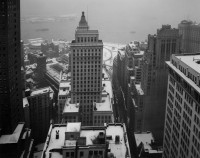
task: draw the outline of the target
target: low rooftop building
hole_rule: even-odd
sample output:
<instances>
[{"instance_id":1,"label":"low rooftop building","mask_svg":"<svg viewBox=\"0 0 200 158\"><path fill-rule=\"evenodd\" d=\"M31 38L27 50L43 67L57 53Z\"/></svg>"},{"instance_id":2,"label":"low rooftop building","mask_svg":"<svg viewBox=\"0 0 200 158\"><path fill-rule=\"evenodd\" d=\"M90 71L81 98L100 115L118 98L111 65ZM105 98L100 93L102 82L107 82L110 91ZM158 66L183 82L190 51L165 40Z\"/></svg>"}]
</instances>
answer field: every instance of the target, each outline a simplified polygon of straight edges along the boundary
<instances>
[{"instance_id":1,"label":"low rooftop building","mask_svg":"<svg viewBox=\"0 0 200 158\"><path fill-rule=\"evenodd\" d=\"M163 153L162 147L157 145L151 132L140 132L139 134L139 132L134 134L136 142L138 157L141 158L160 158L162 157L162 153Z\"/></svg>"},{"instance_id":2,"label":"low rooftop building","mask_svg":"<svg viewBox=\"0 0 200 158\"><path fill-rule=\"evenodd\" d=\"M126 132L126 128L124 124L120 123L116 124L105 124L104 126L94 127L86 126L82 127L80 121L75 123L59 124L51 125L48 134L44 147L43 152L41 158L45 157L46 158L64 158L75 157L80 158L93 157L106 158L104 157L111 158L113 157L118 158L129 158L131 157L128 140Z\"/></svg>"},{"instance_id":3,"label":"low rooftop building","mask_svg":"<svg viewBox=\"0 0 200 158\"><path fill-rule=\"evenodd\" d=\"M23 122L19 122L13 133L10 134L0 135L0 157L4 158L11 157L27 157L27 158L31 157L33 144L34 140L32 139L31 138L31 130L27 128L25 128L25 123Z\"/></svg>"}]
</instances>

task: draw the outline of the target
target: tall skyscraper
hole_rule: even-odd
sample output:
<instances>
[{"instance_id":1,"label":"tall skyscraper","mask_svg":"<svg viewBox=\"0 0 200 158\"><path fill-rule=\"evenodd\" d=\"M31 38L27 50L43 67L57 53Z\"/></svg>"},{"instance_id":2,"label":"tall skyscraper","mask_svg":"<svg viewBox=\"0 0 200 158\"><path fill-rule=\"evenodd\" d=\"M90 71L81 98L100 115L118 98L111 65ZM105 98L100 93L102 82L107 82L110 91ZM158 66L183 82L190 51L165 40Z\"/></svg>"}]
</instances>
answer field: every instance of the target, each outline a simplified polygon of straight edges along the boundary
<instances>
[{"instance_id":1,"label":"tall skyscraper","mask_svg":"<svg viewBox=\"0 0 200 158\"><path fill-rule=\"evenodd\" d=\"M164 137L164 142L163 147L164 149L163 158L200 158L200 77L199 79L200 73L200 54L184 54L182 55L172 55L171 60L167 62L168 67L169 71L168 78L167 96L166 105L165 122Z\"/></svg>"},{"instance_id":2,"label":"tall skyscraper","mask_svg":"<svg viewBox=\"0 0 200 158\"><path fill-rule=\"evenodd\" d=\"M147 130L151 131L154 135L158 143L162 144L163 139L164 123L165 105L166 97L167 89L166 91L167 85L167 71L165 61L171 60L170 59L171 54L175 54L179 53L179 49L180 37L177 29L173 29L170 25L163 25L162 28L157 30L157 35L148 35L148 49L144 56L143 70L142 81L141 80L142 89L144 92L143 102L144 118L142 122L143 126L143 131L147 131Z\"/></svg>"},{"instance_id":3,"label":"tall skyscraper","mask_svg":"<svg viewBox=\"0 0 200 158\"><path fill-rule=\"evenodd\" d=\"M0 101L0 127L3 133L12 133L17 126L18 122L22 120L23 116L22 117L23 111L22 95L21 86L21 55L20 42L20 0L1 0L0 3Z\"/></svg>"},{"instance_id":4,"label":"tall skyscraper","mask_svg":"<svg viewBox=\"0 0 200 158\"><path fill-rule=\"evenodd\" d=\"M103 44L101 40L99 40L99 35L98 30L90 30L87 22L85 18L84 12L82 12L81 19L75 33L75 39L71 43L71 96L71 100L72 104L75 103L80 103L80 120L83 125L93 125L93 102L101 102L102 86L102 70L103 48Z\"/></svg>"},{"instance_id":5,"label":"tall skyscraper","mask_svg":"<svg viewBox=\"0 0 200 158\"><path fill-rule=\"evenodd\" d=\"M178 25L179 33L182 37L181 44L181 50L185 53L196 53L200 51L200 24L195 23L195 22L184 20Z\"/></svg>"}]
</instances>

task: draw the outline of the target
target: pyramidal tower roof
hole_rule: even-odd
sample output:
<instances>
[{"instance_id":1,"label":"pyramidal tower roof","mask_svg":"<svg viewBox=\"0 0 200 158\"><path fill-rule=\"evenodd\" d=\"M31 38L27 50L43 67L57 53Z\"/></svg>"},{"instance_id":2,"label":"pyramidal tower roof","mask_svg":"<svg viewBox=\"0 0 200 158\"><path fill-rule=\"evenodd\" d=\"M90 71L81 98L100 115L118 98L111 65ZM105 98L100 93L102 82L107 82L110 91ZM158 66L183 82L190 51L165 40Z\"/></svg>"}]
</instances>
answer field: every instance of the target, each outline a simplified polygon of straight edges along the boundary
<instances>
[{"instance_id":1,"label":"pyramidal tower roof","mask_svg":"<svg viewBox=\"0 0 200 158\"><path fill-rule=\"evenodd\" d=\"M86 30L84 29L88 30L89 28L88 24L85 17L84 12L82 12L81 20L80 20L79 24L78 29L83 29Z\"/></svg>"}]
</instances>

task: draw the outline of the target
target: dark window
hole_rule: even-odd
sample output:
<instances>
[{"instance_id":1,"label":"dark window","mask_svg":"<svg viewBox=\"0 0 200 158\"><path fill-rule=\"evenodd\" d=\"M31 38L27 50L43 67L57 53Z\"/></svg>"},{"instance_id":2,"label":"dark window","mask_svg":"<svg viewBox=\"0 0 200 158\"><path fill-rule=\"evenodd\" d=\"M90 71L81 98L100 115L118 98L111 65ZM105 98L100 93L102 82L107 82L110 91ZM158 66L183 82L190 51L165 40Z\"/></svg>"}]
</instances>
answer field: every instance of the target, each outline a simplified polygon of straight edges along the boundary
<instances>
[{"instance_id":1,"label":"dark window","mask_svg":"<svg viewBox=\"0 0 200 158\"><path fill-rule=\"evenodd\" d=\"M80 156L84 156L84 152L81 151L80 154Z\"/></svg>"}]
</instances>

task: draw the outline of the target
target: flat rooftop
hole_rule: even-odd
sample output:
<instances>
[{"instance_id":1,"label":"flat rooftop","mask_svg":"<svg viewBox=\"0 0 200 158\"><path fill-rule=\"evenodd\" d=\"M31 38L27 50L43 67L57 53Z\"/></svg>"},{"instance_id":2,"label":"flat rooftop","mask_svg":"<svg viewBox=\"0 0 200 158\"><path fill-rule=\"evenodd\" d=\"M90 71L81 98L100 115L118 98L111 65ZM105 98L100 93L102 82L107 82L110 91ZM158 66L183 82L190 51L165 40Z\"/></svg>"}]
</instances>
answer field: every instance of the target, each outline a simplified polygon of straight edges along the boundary
<instances>
[{"instance_id":1,"label":"flat rooftop","mask_svg":"<svg viewBox=\"0 0 200 158\"><path fill-rule=\"evenodd\" d=\"M24 99L23 97L23 107L25 107L29 106L28 100L26 96Z\"/></svg>"},{"instance_id":2,"label":"flat rooftop","mask_svg":"<svg viewBox=\"0 0 200 158\"><path fill-rule=\"evenodd\" d=\"M37 89L31 92L30 96L34 96L47 93L49 92L50 98L53 99L53 96L54 92L51 87L47 87L43 88Z\"/></svg>"},{"instance_id":3,"label":"flat rooftop","mask_svg":"<svg viewBox=\"0 0 200 158\"><path fill-rule=\"evenodd\" d=\"M59 87L60 88L69 88L70 86L71 85L69 81L61 81Z\"/></svg>"},{"instance_id":4,"label":"flat rooftop","mask_svg":"<svg viewBox=\"0 0 200 158\"><path fill-rule=\"evenodd\" d=\"M135 88L136 88L138 94L140 95L144 95L144 93L141 87L141 84L135 84Z\"/></svg>"},{"instance_id":5,"label":"flat rooftop","mask_svg":"<svg viewBox=\"0 0 200 158\"><path fill-rule=\"evenodd\" d=\"M72 84L68 81L61 81L59 87L59 91L58 95L66 95L64 96L68 95L71 89L71 85L69 84Z\"/></svg>"},{"instance_id":6,"label":"flat rooftop","mask_svg":"<svg viewBox=\"0 0 200 158\"><path fill-rule=\"evenodd\" d=\"M65 140L65 132L80 132L80 137L82 138L86 138L85 146L92 147L97 146L97 148L101 148L101 145L105 145L105 142L100 143L97 137L101 134L100 133L107 137L106 138L106 139L109 143L109 148L116 158L129 158L131 157L130 152L127 135L126 132L125 125L120 123L118 124L105 124L105 126L97 127L91 127L89 126L85 127L81 127L81 122L77 122L75 123L60 124L52 125L51 124L48 134L43 150L43 156L49 157L51 152L51 158L59 158L63 157L62 152L62 148L69 147L74 147L75 149L77 139L67 140ZM56 137L56 131L59 131L59 137L57 140ZM116 136L119 136L119 142L115 142ZM108 139L107 136L111 137L111 139Z\"/></svg>"},{"instance_id":7,"label":"flat rooftop","mask_svg":"<svg viewBox=\"0 0 200 158\"><path fill-rule=\"evenodd\" d=\"M135 138L137 147L140 147L141 148L140 144L143 144L144 148L144 152L148 152L150 154L162 154L163 152L163 151L162 147L158 146L155 146L155 143L153 135L151 132L142 132L140 133L134 133Z\"/></svg>"},{"instance_id":8,"label":"flat rooftop","mask_svg":"<svg viewBox=\"0 0 200 158\"><path fill-rule=\"evenodd\" d=\"M109 149L111 149L111 151L109 152L113 153L116 158L126 158L131 157L130 154L129 144L127 140L128 140L126 133L126 130L124 130L125 126L124 128L123 124L108 124L106 130L106 136L112 136L112 139L110 140L107 139L107 140L109 143ZM119 143L115 143L115 140L116 136L119 136ZM126 153L127 155L129 152L129 156L126 157Z\"/></svg>"},{"instance_id":9,"label":"flat rooftop","mask_svg":"<svg viewBox=\"0 0 200 158\"><path fill-rule=\"evenodd\" d=\"M200 64L197 63L197 61L200 61L200 54L196 55L176 55L176 59L177 58L183 62L191 68L199 73L200 73Z\"/></svg>"},{"instance_id":10,"label":"flat rooftop","mask_svg":"<svg viewBox=\"0 0 200 158\"><path fill-rule=\"evenodd\" d=\"M182 65L186 65L185 69L186 67L187 69L187 65L189 69L191 69L196 72L197 76L194 77L197 77L199 73L200 76L200 64L197 63L197 61L200 61L200 54L186 54L188 55L184 54L186 55L172 55L172 59L176 59L177 60L178 58L179 62L185 63ZM200 88L194 81L189 78L176 67L170 62L172 61L167 61L166 64L173 69L176 73L180 75L181 79L182 78L189 84L198 92L200 92Z\"/></svg>"},{"instance_id":11,"label":"flat rooftop","mask_svg":"<svg viewBox=\"0 0 200 158\"><path fill-rule=\"evenodd\" d=\"M2 135L0 138L0 144L10 144L17 143L24 127L25 123L19 123L13 133L8 135Z\"/></svg>"},{"instance_id":12,"label":"flat rooftop","mask_svg":"<svg viewBox=\"0 0 200 158\"><path fill-rule=\"evenodd\" d=\"M79 111L79 104L72 104L70 103L71 99L72 98L68 98L66 101L64 108L63 113L78 113Z\"/></svg>"},{"instance_id":13,"label":"flat rooftop","mask_svg":"<svg viewBox=\"0 0 200 158\"><path fill-rule=\"evenodd\" d=\"M80 132L81 126L81 122L79 122L69 123L71 122L67 123L66 132Z\"/></svg>"},{"instance_id":14,"label":"flat rooftop","mask_svg":"<svg viewBox=\"0 0 200 158\"><path fill-rule=\"evenodd\" d=\"M102 102L100 103L94 103L94 105L96 108L97 109L93 111L113 111L112 108L111 100L109 95L107 95L102 97Z\"/></svg>"},{"instance_id":15,"label":"flat rooftop","mask_svg":"<svg viewBox=\"0 0 200 158\"><path fill-rule=\"evenodd\" d=\"M112 84L110 80L102 80L102 85L104 85L103 88L103 93L105 89L105 92L109 93L110 97L110 98L114 98L113 97Z\"/></svg>"},{"instance_id":16,"label":"flat rooftop","mask_svg":"<svg viewBox=\"0 0 200 158\"><path fill-rule=\"evenodd\" d=\"M47 141L45 143L43 151L45 148L46 152L42 154L44 154L48 158L50 157L50 153L51 153L51 157L54 158L63 158L63 155L61 153L57 152L49 152L53 149L61 149L64 144L65 138L66 124L61 124L57 125L54 125L53 128L51 124L48 134ZM59 131L59 139L56 139L56 131Z\"/></svg>"},{"instance_id":17,"label":"flat rooftop","mask_svg":"<svg viewBox=\"0 0 200 158\"><path fill-rule=\"evenodd\" d=\"M90 129L92 130L87 129L83 130L85 129L82 129L80 135L80 137L86 137L86 145L95 145L96 144L95 140L98 136L100 132L103 132L105 135L105 130L101 129L103 130L94 129L96 130Z\"/></svg>"},{"instance_id":18,"label":"flat rooftop","mask_svg":"<svg viewBox=\"0 0 200 158\"><path fill-rule=\"evenodd\" d=\"M154 140L153 136L151 132L144 132L140 133L134 133L137 147L141 144L139 143L143 143L144 147L144 149L151 150L152 149L151 144L151 143L155 141Z\"/></svg>"}]
</instances>

